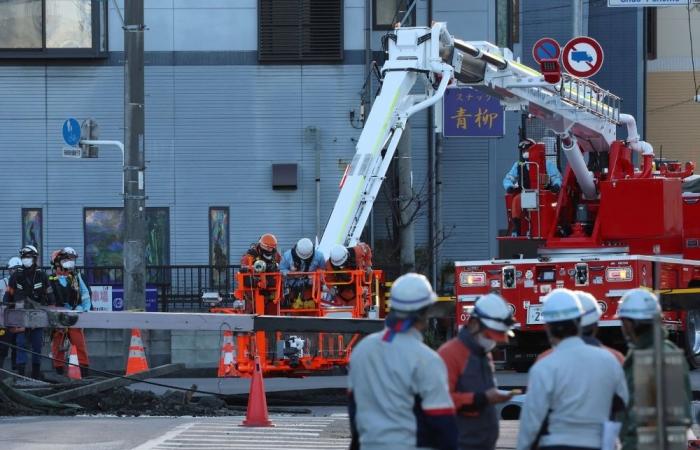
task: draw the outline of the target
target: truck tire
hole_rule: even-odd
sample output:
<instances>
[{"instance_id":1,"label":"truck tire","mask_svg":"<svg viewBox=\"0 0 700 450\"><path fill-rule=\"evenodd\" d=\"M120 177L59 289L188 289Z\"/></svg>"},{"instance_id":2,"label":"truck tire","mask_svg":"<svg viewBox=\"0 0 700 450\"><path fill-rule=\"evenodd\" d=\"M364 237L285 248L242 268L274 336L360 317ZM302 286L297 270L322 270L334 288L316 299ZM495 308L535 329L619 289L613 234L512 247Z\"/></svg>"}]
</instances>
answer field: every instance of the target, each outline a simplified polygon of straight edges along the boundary
<instances>
[{"instance_id":1,"label":"truck tire","mask_svg":"<svg viewBox=\"0 0 700 450\"><path fill-rule=\"evenodd\" d=\"M686 318L685 345L684 344L686 357L691 368L696 369L700 368L700 310L688 310Z\"/></svg>"}]
</instances>

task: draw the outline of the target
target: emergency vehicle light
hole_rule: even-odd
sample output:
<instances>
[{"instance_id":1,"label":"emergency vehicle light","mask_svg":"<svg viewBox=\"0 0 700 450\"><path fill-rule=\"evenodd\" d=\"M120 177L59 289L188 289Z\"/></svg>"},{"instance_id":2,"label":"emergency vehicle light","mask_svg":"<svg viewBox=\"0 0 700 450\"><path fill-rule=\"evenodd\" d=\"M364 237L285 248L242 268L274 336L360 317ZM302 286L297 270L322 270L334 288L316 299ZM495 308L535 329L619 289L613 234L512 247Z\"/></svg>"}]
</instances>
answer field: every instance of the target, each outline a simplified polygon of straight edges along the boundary
<instances>
[{"instance_id":1,"label":"emergency vehicle light","mask_svg":"<svg viewBox=\"0 0 700 450\"><path fill-rule=\"evenodd\" d=\"M465 287L486 286L486 272L460 272L460 286Z\"/></svg>"},{"instance_id":2,"label":"emergency vehicle light","mask_svg":"<svg viewBox=\"0 0 700 450\"><path fill-rule=\"evenodd\" d=\"M620 282L631 281L633 278L633 274L632 267L627 266L625 267L608 267L606 270L606 281L611 282Z\"/></svg>"}]
</instances>

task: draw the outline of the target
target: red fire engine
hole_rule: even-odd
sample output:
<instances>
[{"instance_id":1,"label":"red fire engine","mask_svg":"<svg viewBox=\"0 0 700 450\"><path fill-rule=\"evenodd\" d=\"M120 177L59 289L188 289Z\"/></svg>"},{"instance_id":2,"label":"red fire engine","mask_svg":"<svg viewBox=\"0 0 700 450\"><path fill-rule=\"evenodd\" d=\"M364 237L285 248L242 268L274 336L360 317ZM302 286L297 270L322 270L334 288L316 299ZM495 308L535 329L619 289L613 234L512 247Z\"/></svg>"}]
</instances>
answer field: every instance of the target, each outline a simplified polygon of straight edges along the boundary
<instances>
[{"instance_id":1,"label":"red fire engine","mask_svg":"<svg viewBox=\"0 0 700 450\"><path fill-rule=\"evenodd\" d=\"M608 142L587 139L574 123L568 132L560 134L568 162L561 189L557 194L546 189L547 181L544 144L530 146L527 175L530 179L529 189L519 191L525 215L516 233L522 237L499 236L499 256L490 260L456 262L455 288L458 324L465 323L475 298L489 292L497 292L508 301L517 323L516 336L506 352L506 361L517 370L525 370L539 353L548 346L542 327L542 299L550 290L561 287L589 292L597 298L604 313L600 322L602 339L614 344L623 345L616 315L618 300L629 289L641 287L652 290L660 296L666 325L672 336L685 347L689 362L695 367L700 367L700 342L698 332L700 314L700 194L684 191L684 181L693 174L695 164L655 161L651 145L639 140L633 118L610 109L611 115L600 114L600 121L627 126L628 139ZM599 99L609 96L590 83L592 97ZM636 151L640 156L639 168L634 165L633 155ZM578 114L592 114L582 104ZM511 194L506 194L506 205L511 205ZM582 158L585 153L589 154L588 163ZM511 227L510 209L506 207Z\"/></svg>"}]
</instances>

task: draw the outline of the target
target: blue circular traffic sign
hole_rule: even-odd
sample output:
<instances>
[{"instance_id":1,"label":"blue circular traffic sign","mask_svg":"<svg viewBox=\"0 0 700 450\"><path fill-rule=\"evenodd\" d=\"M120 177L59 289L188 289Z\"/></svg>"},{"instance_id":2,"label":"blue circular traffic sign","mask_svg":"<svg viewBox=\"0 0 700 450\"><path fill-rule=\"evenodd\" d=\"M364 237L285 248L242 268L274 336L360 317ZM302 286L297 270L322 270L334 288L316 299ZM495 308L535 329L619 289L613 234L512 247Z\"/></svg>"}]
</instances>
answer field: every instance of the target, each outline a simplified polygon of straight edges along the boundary
<instances>
[{"instance_id":1,"label":"blue circular traffic sign","mask_svg":"<svg viewBox=\"0 0 700 450\"><path fill-rule=\"evenodd\" d=\"M532 49L533 59L539 64L543 60L558 60L561 53L561 48L558 42L551 38L541 38L534 44Z\"/></svg>"},{"instance_id":2,"label":"blue circular traffic sign","mask_svg":"<svg viewBox=\"0 0 700 450\"><path fill-rule=\"evenodd\" d=\"M68 118L64 123L62 129L63 138L66 144L70 146L75 146L80 142L81 134L81 128L79 122L73 118Z\"/></svg>"}]
</instances>

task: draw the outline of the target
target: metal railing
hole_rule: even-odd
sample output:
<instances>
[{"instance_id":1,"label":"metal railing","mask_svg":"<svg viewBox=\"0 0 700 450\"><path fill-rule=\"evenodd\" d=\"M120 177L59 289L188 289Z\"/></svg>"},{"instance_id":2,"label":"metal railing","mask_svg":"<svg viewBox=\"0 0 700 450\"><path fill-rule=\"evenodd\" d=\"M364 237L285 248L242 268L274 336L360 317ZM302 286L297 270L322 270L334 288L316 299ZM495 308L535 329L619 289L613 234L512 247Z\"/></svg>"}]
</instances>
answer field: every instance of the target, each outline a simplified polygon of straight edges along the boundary
<instances>
[{"instance_id":1,"label":"metal railing","mask_svg":"<svg viewBox=\"0 0 700 450\"><path fill-rule=\"evenodd\" d=\"M235 276L240 266L232 265L217 267L206 265L169 265L165 266L148 266L146 270L146 281L147 289L155 289L157 293L157 311L168 312L187 312L208 311L209 305L202 305L201 298L203 292L218 292L224 300L224 305L232 302L231 295L235 288ZM122 287L123 283L124 268L120 266L111 267L77 267L91 287L102 286ZM0 268L0 278L10 276L6 268ZM51 268L43 267L47 273L51 273Z\"/></svg>"},{"instance_id":2,"label":"metal railing","mask_svg":"<svg viewBox=\"0 0 700 450\"><path fill-rule=\"evenodd\" d=\"M607 120L612 123L619 124L619 114L621 99L617 96L608 91L601 88L596 84L589 80L571 76L567 74L563 74L562 78L560 94L563 100Z\"/></svg>"}]
</instances>

